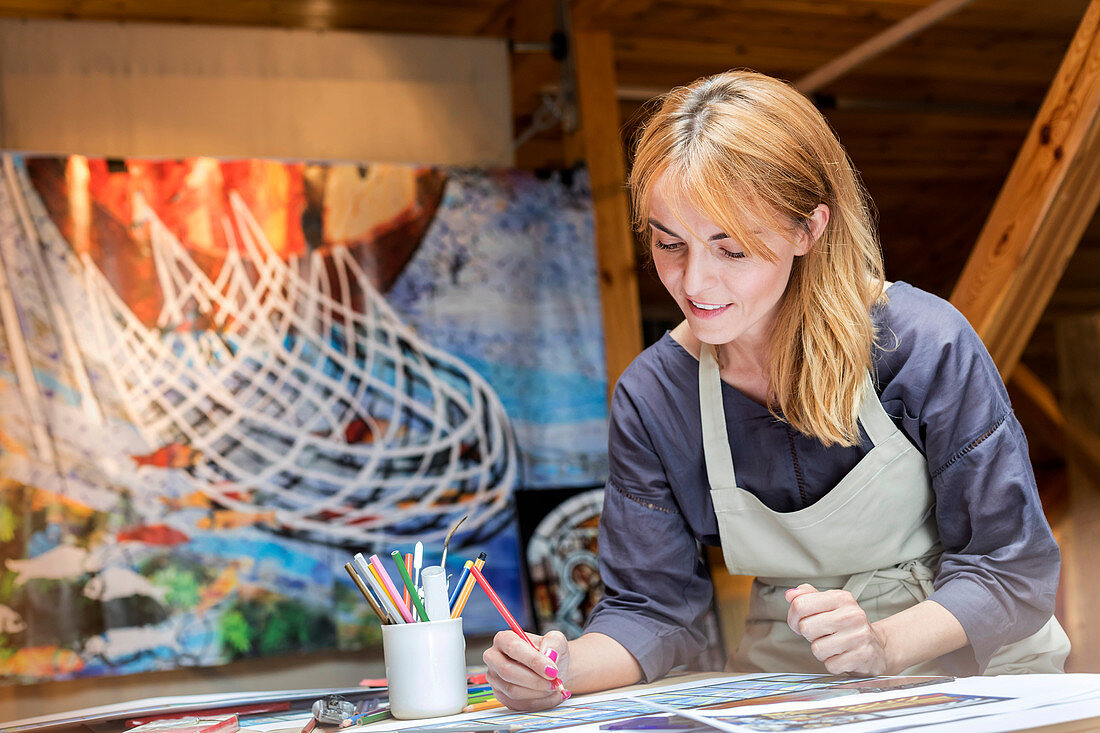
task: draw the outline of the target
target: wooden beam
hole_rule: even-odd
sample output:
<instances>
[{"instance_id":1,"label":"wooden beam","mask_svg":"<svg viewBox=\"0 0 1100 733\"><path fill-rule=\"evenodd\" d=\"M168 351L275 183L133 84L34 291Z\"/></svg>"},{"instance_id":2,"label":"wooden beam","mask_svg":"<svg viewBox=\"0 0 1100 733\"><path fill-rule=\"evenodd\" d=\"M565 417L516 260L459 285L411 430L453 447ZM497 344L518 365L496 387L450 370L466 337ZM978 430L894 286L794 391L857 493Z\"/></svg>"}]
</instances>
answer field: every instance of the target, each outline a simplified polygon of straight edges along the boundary
<instances>
[{"instance_id":1,"label":"wooden beam","mask_svg":"<svg viewBox=\"0 0 1100 733\"><path fill-rule=\"evenodd\" d=\"M1074 644L1066 671L1100 672L1100 630L1095 623L1095 609L1100 601L1100 564L1096 560L1100 552L1100 473L1089 469L1071 456L1069 463L1069 505L1062 527L1063 568L1065 588L1067 631ZM1067 415L1094 433L1100 433L1100 381L1095 377L1100 371L1100 314L1061 319L1055 326L1063 407Z\"/></svg>"},{"instance_id":2,"label":"wooden beam","mask_svg":"<svg viewBox=\"0 0 1100 733\"><path fill-rule=\"evenodd\" d=\"M526 112L527 105L538 106L531 99L537 97L541 86L555 82L559 79L559 65L549 52L532 54L512 52L513 78L513 102ZM554 0L515 0L510 4L512 17L508 31L508 39L515 44L532 43L549 43L555 24L555 9Z\"/></svg>"},{"instance_id":3,"label":"wooden beam","mask_svg":"<svg viewBox=\"0 0 1100 733\"><path fill-rule=\"evenodd\" d=\"M602 305L609 399L619 375L642 349L640 306L638 294L635 242L630 224L619 107L615 92L616 84L612 38L608 32L574 29L571 37L576 76L580 124L579 135L585 151L594 203L597 251Z\"/></svg>"},{"instance_id":4,"label":"wooden beam","mask_svg":"<svg viewBox=\"0 0 1100 733\"><path fill-rule=\"evenodd\" d=\"M811 94L839 78L856 67L892 48L907 39L971 3L974 0L937 0L919 11L909 16L794 82L794 86L806 94Z\"/></svg>"},{"instance_id":5,"label":"wooden beam","mask_svg":"<svg viewBox=\"0 0 1100 733\"><path fill-rule=\"evenodd\" d=\"M1022 425L1026 428L1029 440L1039 440L1058 453L1065 455L1066 427L1066 420L1052 391L1024 364L1019 363L1007 385L1010 395L1013 409Z\"/></svg>"},{"instance_id":6,"label":"wooden beam","mask_svg":"<svg viewBox=\"0 0 1100 733\"><path fill-rule=\"evenodd\" d=\"M1040 440L1050 448L1078 464L1091 475L1100 476L1100 438L1096 432L1074 416L1064 414L1053 392L1023 363L1016 365L1008 384L1014 410L1021 422L1027 429L1029 440Z\"/></svg>"},{"instance_id":7,"label":"wooden beam","mask_svg":"<svg viewBox=\"0 0 1100 733\"><path fill-rule=\"evenodd\" d=\"M1003 376L1011 374L1100 199L1100 0L1091 0L1079 27L950 299L970 321L986 344Z\"/></svg>"}]
</instances>

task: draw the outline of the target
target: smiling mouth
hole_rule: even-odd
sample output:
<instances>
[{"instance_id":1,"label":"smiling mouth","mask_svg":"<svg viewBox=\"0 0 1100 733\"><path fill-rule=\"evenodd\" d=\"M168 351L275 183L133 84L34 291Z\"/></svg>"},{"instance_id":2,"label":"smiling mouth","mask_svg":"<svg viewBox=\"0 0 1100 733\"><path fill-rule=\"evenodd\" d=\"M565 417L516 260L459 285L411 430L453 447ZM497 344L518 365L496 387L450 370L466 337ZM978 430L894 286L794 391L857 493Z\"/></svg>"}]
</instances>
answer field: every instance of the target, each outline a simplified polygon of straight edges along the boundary
<instances>
[{"instance_id":1,"label":"smiling mouth","mask_svg":"<svg viewBox=\"0 0 1100 733\"><path fill-rule=\"evenodd\" d=\"M706 304L699 302L693 301L689 299L689 302L695 307L700 309L709 311L716 310L726 307L728 304L724 305Z\"/></svg>"},{"instance_id":2,"label":"smiling mouth","mask_svg":"<svg viewBox=\"0 0 1100 733\"><path fill-rule=\"evenodd\" d=\"M690 308L693 314L701 318L707 318L715 316L719 314L729 307L730 304L722 304L724 305L702 303L687 299Z\"/></svg>"}]
</instances>

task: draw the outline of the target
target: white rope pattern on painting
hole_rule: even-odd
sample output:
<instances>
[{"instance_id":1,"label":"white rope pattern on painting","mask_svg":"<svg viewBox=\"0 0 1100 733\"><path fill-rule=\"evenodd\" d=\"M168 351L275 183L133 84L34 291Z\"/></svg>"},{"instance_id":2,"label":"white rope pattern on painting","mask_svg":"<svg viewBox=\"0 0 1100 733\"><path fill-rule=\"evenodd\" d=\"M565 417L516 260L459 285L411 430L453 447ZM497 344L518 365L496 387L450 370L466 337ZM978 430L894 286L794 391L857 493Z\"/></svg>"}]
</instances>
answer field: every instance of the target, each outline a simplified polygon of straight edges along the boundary
<instances>
[{"instance_id":1,"label":"white rope pattern on painting","mask_svg":"<svg viewBox=\"0 0 1100 733\"><path fill-rule=\"evenodd\" d=\"M283 261L272 249L261 228L236 192L230 194L233 222L223 222L230 251L213 281L141 198L135 198L135 225L147 225L164 302L155 330L143 325L88 258L84 258L86 285L90 295L99 350L136 426L151 444L185 443L203 454L192 470L195 488L232 510L255 513L275 510L276 523L288 529L347 542L389 542L415 536L426 541L442 538L454 516L469 512L468 527L478 527L506 505L516 474L516 447L503 406L484 379L459 360L421 341L395 314L345 247L333 247L327 259L315 251L305 263ZM370 442L347 442L346 433L355 424ZM354 288L361 294L363 313L353 308ZM199 320L203 330L182 330Z\"/></svg>"}]
</instances>

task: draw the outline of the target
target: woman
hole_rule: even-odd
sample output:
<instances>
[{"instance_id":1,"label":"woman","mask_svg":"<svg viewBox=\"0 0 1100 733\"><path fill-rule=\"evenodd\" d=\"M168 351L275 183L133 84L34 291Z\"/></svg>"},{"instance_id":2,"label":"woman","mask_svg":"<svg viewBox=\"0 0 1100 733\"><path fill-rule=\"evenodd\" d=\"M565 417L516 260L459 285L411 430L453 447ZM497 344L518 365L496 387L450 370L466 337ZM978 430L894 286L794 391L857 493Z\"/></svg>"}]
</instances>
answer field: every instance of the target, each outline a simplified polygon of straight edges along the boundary
<instances>
[{"instance_id":1,"label":"woman","mask_svg":"<svg viewBox=\"0 0 1100 733\"><path fill-rule=\"evenodd\" d=\"M484 655L497 697L515 710L549 707L562 699L550 682L557 676L573 692L587 692L656 678L699 653L705 643L697 625L713 592L695 544L721 545L730 572L755 575L746 632L730 668L741 671L879 674L1060 672L1070 644L1052 615L1060 555L1041 510L1024 440L998 373L976 334L950 304L903 283L887 284L866 198L844 150L812 104L789 86L757 73L727 72L672 91L640 136L630 180L638 230L649 240L655 269L686 319L635 360L620 379L612 401L609 446L611 467L598 541L606 597L590 616L584 636L569 643L556 631L536 641L551 661L506 631Z\"/></svg>"}]
</instances>

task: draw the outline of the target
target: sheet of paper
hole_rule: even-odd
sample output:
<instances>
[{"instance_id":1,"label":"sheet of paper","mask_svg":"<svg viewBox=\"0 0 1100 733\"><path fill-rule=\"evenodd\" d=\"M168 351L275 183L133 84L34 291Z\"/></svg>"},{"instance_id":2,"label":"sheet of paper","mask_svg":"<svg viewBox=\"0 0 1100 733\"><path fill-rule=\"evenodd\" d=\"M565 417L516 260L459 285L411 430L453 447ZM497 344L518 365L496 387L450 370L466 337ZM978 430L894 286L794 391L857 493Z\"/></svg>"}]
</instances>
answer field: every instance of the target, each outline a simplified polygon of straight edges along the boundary
<instances>
[{"instance_id":1,"label":"sheet of paper","mask_svg":"<svg viewBox=\"0 0 1100 733\"><path fill-rule=\"evenodd\" d=\"M621 691L577 697L552 710L533 713L501 711L474 713L422 721L385 721L355 730L365 733L396 731L415 733L418 727L452 727L457 732L471 722L520 727L524 731L555 731L559 733L600 733L601 724L655 713L653 708L638 701L643 697L678 710L689 710L721 721L728 731L797 731L826 728L843 733L876 733L929 724L952 725L952 730L973 731L979 719L982 730L1018 730L1026 719L1031 726L1080 718L1091 703L1093 715L1100 709L1100 675L1038 675L964 678L915 688L824 697L835 693L836 678L789 674L785 675L746 675L706 679L625 693ZM762 705L745 705L746 701L775 694L802 694L820 699ZM250 727L263 731L283 731L295 728L286 722ZM301 725L308 716L295 721Z\"/></svg>"},{"instance_id":2,"label":"sheet of paper","mask_svg":"<svg viewBox=\"0 0 1100 733\"><path fill-rule=\"evenodd\" d=\"M918 688L813 701L735 709L698 711L700 716L717 720L738 731L798 731L827 728L842 733L876 733L914 726L955 724L958 730L974 730L979 723L981 730L1016 730L1020 728L1019 713L1031 712L1036 725L1051 722L1053 718L1064 719L1068 708L1059 712L1059 706L1100 700L1100 675L1027 675L1023 676L975 677Z\"/></svg>"},{"instance_id":3,"label":"sheet of paper","mask_svg":"<svg viewBox=\"0 0 1100 733\"><path fill-rule=\"evenodd\" d=\"M56 714L0 723L0 733L13 730L30 731L40 728L47 728L69 721L77 721L81 723L110 720L122 715L137 716L179 711L181 715L191 710L207 710L236 705L248 705L260 702L314 698L318 699L324 695L344 692L362 694L363 688L349 688L345 690L319 689L223 693L147 698L129 702L87 708Z\"/></svg>"}]
</instances>

